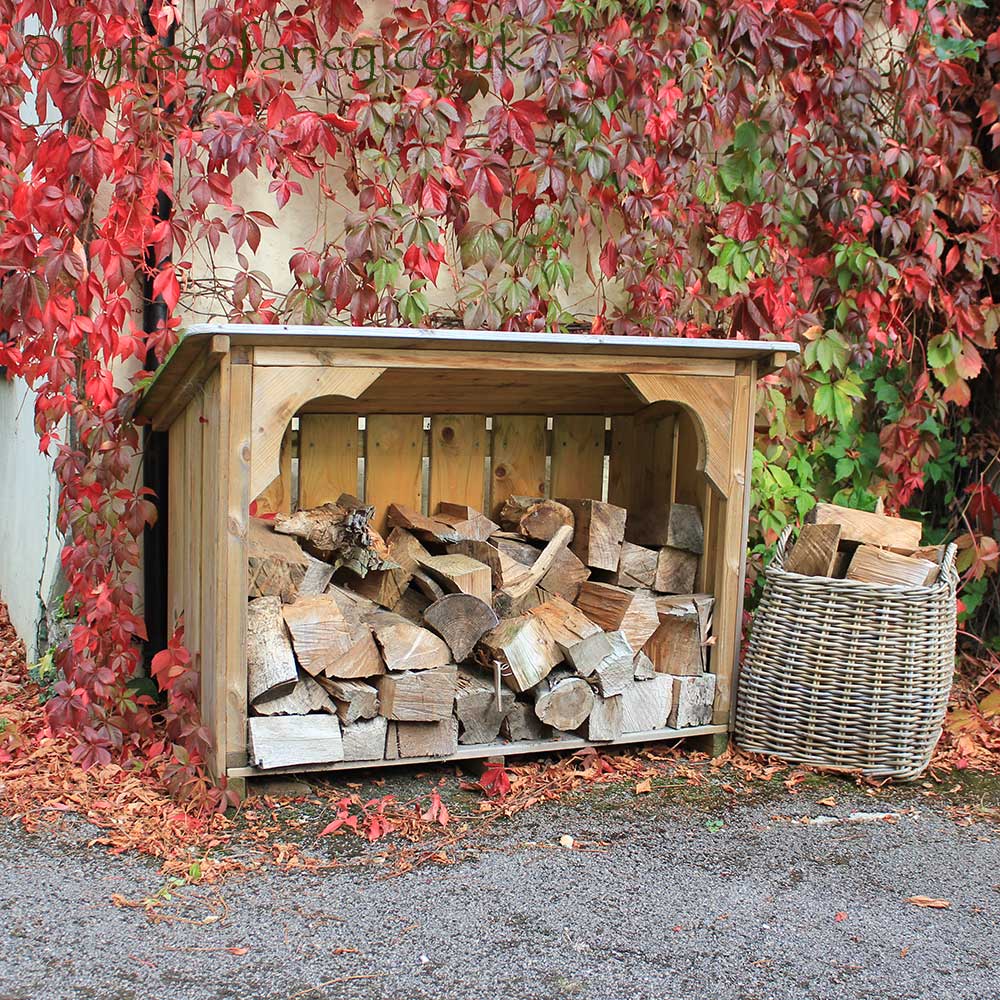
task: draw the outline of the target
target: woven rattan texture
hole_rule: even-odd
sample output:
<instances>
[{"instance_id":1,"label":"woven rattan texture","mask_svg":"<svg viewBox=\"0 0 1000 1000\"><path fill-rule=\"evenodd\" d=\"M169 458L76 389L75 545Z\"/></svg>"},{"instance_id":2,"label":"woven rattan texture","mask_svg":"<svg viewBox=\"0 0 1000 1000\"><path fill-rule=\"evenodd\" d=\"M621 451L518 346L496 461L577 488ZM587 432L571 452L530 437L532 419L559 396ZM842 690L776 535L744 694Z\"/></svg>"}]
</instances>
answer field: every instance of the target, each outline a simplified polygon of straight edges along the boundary
<instances>
[{"instance_id":1,"label":"woven rattan texture","mask_svg":"<svg viewBox=\"0 0 1000 1000\"><path fill-rule=\"evenodd\" d=\"M938 580L930 586L884 585L806 576L785 571L783 562L791 528L784 531L765 575L764 593L755 618L746 659L740 675L735 738L744 750L814 766L859 771L874 777L913 778L925 770L940 734L952 681L955 649L957 573L954 566L955 546L946 547Z\"/></svg>"}]
</instances>

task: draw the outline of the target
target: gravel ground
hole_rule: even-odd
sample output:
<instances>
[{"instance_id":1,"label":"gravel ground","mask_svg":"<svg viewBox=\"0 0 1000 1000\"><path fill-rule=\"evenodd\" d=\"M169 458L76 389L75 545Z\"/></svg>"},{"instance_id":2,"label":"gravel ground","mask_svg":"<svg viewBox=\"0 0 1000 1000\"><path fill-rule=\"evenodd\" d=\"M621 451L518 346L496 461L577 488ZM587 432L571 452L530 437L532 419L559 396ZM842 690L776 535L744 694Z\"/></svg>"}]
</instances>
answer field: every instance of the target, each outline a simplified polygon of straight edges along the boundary
<instances>
[{"instance_id":1,"label":"gravel ground","mask_svg":"<svg viewBox=\"0 0 1000 1000\"><path fill-rule=\"evenodd\" d=\"M830 785L779 798L700 801L593 791L574 803L539 808L498 828L468 858L448 867L429 866L401 878L383 878L371 867L315 876L271 874L229 880L220 887L229 915L215 924L149 923L141 912L112 906L111 894L142 899L163 886L154 863L87 848L88 829L78 826L36 837L5 821L0 826L0 1000L331 1000L335 998L542 1000L565 997L580 1000L853 1000L996 1000L1000 995L995 963L1000 932L1000 831L989 825L958 826L918 796L876 801L840 783L834 808L818 804ZM898 822L806 824L790 818L828 813L844 818L854 809L900 810ZM949 899L951 909L923 909L904 902L912 894ZM182 891L193 917L206 912L191 888ZM562 834L575 836L584 850L559 848Z\"/></svg>"}]
</instances>

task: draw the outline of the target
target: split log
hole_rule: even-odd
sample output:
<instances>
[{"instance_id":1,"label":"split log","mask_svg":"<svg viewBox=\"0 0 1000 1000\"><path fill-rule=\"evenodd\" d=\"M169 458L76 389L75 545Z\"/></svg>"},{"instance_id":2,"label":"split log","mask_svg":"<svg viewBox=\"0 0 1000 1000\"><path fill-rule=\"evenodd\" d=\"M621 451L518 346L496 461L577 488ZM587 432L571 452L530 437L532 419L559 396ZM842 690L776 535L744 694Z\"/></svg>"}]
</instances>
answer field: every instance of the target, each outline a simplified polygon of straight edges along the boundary
<instances>
[{"instance_id":1,"label":"split log","mask_svg":"<svg viewBox=\"0 0 1000 1000\"><path fill-rule=\"evenodd\" d=\"M512 496L505 501L499 515L500 521L503 526L525 537L543 541L550 541L561 527L568 526L572 532L574 525L573 511L562 502L534 497Z\"/></svg>"},{"instance_id":2,"label":"split log","mask_svg":"<svg viewBox=\"0 0 1000 1000\"><path fill-rule=\"evenodd\" d=\"M642 649L635 656L633 662L633 676L634 680L639 681L649 680L655 677L656 673L654 665L648 655Z\"/></svg>"},{"instance_id":3,"label":"split log","mask_svg":"<svg viewBox=\"0 0 1000 1000\"><path fill-rule=\"evenodd\" d=\"M343 757L344 761L384 760L386 749L388 722L384 717L375 717L356 721L342 727Z\"/></svg>"},{"instance_id":4,"label":"split log","mask_svg":"<svg viewBox=\"0 0 1000 1000\"><path fill-rule=\"evenodd\" d=\"M327 589L327 593L335 599L342 613L351 627L356 627L364 620L379 610L378 606L366 597L333 582Z\"/></svg>"},{"instance_id":5,"label":"split log","mask_svg":"<svg viewBox=\"0 0 1000 1000\"><path fill-rule=\"evenodd\" d=\"M428 606L424 612L424 622L448 644L454 663L462 663L470 657L476 645L484 635L499 624L499 619L489 604L471 595L461 594L450 594Z\"/></svg>"},{"instance_id":6,"label":"split log","mask_svg":"<svg viewBox=\"0 0 1000 1000\"><path fill-rule=\"evenodd\" d=\"M521 693L533 687L546 677L555 665L561 661L562 656L556 644L542 623L528 615L505 620L481 638L479 646L490 662L499 662L505 682L515 691Z\"/></svg>"},{"instance_id":7,"label":"split log","mask_svg":"<svg viewBox=\"0 0 1000 1000\"><path fill-rule=\"evenodd\" d=\"M378 682L380 714L389 719L396 721L429 722L451 717L457 684L457 672L454 667L414 672L409 671L381 676Z\"/></svg>"},{"instance_id":8,"label":"split log","mask_svg":"<svg viewBox=\"0 0 1000 1000\"><path fill-rule=\"evenodd\" d=\"M675 503L630 510L626 530L628 540L640 545L657 547L668 546L701 555L704 548L704 533L700 512L696 506Z\"/></svg>"},{"instance_id":9,"label":"split log","mask_svg":"<svg viewBox=\"0 0 1000 1000\"><path fill-rule=\"evenodd\" d=\"M385 666L378 647L374 639L370 626L362 623L352 632L353 642L349 649L331 659L324 671L326 677L344 679L353 679L378 676L384 674Z\"/></svg>"},{"instance_id":10,"label":"split log","mask_svg":"<svg viewBox=\"0 0 1000 1000\"><path fill-rule=\"evenodd\" d=\"M450 554L420 559L420 566L442 585L446 591L453 593L466 593L488 602L492 595L492 575L490 567L464 555Z\"/></svg>"},{"instance_id":11,"label":"split log","mask_svg":"<svg viewBox=\"0 0 1000 1000\"><path fill-rule=\"evenodd\" d=\"M589 636L601 633L601 629L577 608L560 597L553 597L531 609L528 613L543 623L551 636L564 652Z\"/></svg>"},{"instance_id":12,"label":"split log","mask_svg":"<svg viewBox=\"0 0 1000 1000\"><path fill-rule=\"evenodd\" d=\"M432 602L415 587L408 587L399 600L393 607L393 612L418 625L423 625L423 615Z\"/></svg>"},{"instance_id":13,"label":"split log","mask_svg":"<svg viewBox=\"0 0 1000 1000\"><path fill-rule=\"evenodd\" d=\"M611 581L615 585L623 587L653 587L657 572L658 554L656 550L643 547L625 540L622 544L619 564Z\"/></svg>"},{"instance_id":14,"label":"split log","mask_svg":"<svg viewBox=\"0 0 1000 1000\"><path fill-rule=\"evenodd\" d=\"M312 712L322 711L332 714L336 712L336 707L323 689L313 678L306 674L301 674L292 689L286 693L274 695L268 694L258 699L253 705L254 714L265 716L282 715L306 715Z\"/></svg>"},{"instance_id":15,"label":"split log","mask_svg":"<svg viewBox=\"0 0 1000 1000\"><path fill-rule=\"evenodd\" d=\"M336 568L344 565L362 577L369 571L384 568L385 560L370 528L370 521L373 508L365 507L346 509L334 503L328 503L315 507L297 511L289 515L277 514L273 520L276 533L295 536L310 554L332 564Z\"/></svg>"},{"instance_id":16,"label":"split log","mask_svg":"<svg viewBox=\"0 0 1000 1000\"><path fill-rule=\"evenodd\" d=\"M484 514L470 506L444 502L440 502L434 519L450 525L460 535L463 540L478 541L482 542L489 538L499 527Z\"/></svg>"},{"instance_id":17,"label":"split log","mask_svg":"<svg viewBox=\"0 0 1000 1000\"><path fill-rule=\"evenodd\" d=\"M401 528L393 528L388 537L386 544L387 560L395 566L386 569L371 571L361 578L350 578L347 584L351 589L383 607L394 610L396 605L409 585L420 559L429 557L429 553L413 535Z\"/></svg>"},{"instance_id":18,"label":"split log","mask_svg":"<svg viewBox=\"0 0 1000 1000\"><path fill-rule=\"evenodd\" d=\"M290 640L282 615L282 604L279 596L266 596L249 601L247 612L247 646L248 696L251 704L267 696L272 697L290 692L298 679L298 673Z\"/></svg>"},{"instance_id":19,"label":"split log","mask_svg":"<svg viewBox=\"0 0 1000 1000\"><path fill-rule=\"evenodd\" d=\"M526 566L532 566L540 554L541 549L513 533L499 532L491 536L491 540L495 545L498 551L506 555L511 559Z\"/></svg>"},{"instance_id":20,"label":"split log","mask_svg":"<svg viewBox=\"0 0 1000 1000\"><path fill-rule=\"evenodd\" d=\"M831 577L838 552L841 529L840 524L804 524L795 543L787 555L784 567L786 571L810 576Z\"/></svg>"},{"instance_id":21,"label":"split log","mask_svg":"<svg viewBox=\"0 0 1000 1000\"><path fill-rule=\"evenodd\" d=\"M638 733L659 730L666 726L671 706L673 677L661 674L649 680L635 683L621 694L623 711L623 733Z\"/></svg>"},{"instance_id":22,"label":"split log","mask_svg":"<svg viewBox=\"0 0 1000 1000\"><path fill-rule=\"evenodd\" d=\"M627 513L626 509L611 504L589 499L564 499L560 501L572 510L575 520L574 536L570 548L583 564L595 569L616 571L620 561L622 543L624 539Z\"/></svg>"},{"instance_id":23,"label":"split log","mask_svg":"<svg viewBox=\"0 0 1000 1000\"><path fill-rule=\"evenodd\" d=\"M309 674L315 676L325 671L329 665L353 646L356 641L351 626L345 617L335 597L329 593L311 597L301 597L283 608L283 617L291 636L293 646L300 665Z\"/></svg>"},{"instance_id":24,"label":"split log","mask_svg":"<svg viewBox=\"0 0 1000 1000\"><path fill-rule=\"evenodd\" d=\"M661 593L676 594L687 594L693 590L697 574L699 556L686 550L670 547L665 547L659 550L653 589Z\"/></svg>"},{"instance_id":25,"label":"split log","mask_svg":"<svg viewBox=\"0 0 1000 1000\"><path fill-rule=\"evenodd\" d=\"M903 583L922 587L937 577L939 569L937 565L929 560L900 555L877 547L863 544L857 548L845 574L845 579L890 585Z\"/></svg>"},{"instance_id":26,"label":"split log","mask_svg":"<svg viewBox=\"0 0 1000 1000\"><path fill-rule=\"evenodd\" d=\"M431 602L437 601L446 596L446 592L439 582L426 571L422 568L418 568L413 573L413 585Z\"/></svg>"},{"instance_id":27,"label":"split log","mask_svg":"<svg viewBox=\"0 0 1000 1000\"><path fill-rule=\"evenodd\" d=\"M368 620L382 653L386 667L389 671L428 670L448 665L452 662L452 654L447 644L431 631L408 621L401 616L388 612L378 612Z\"/></svg>"},{"instance_id":28,"label":"split log","mask_svg":"<svg viewBox=\"0 0 1000 1000\"><path fill-rule=\"evenodd\" d=\"M841 540L886 547L915 549L920 546L922 527L920 522L876 513L872 513L820 502L807 514L806 521L813 524L838 524L841 528Z\"/></svg>"},{"instance_id":29,"label":"split log","mask_svg":"<svg viewBox=\"0 0 1000 1000\"><path fill-rule=\"evenodd\" d=\"M503 585L500 557L500 553L495 546L484 540L463 540L456 543L449 543L446 547L447 554L461 555L472 559L489 567L491 572L491 586L495 589L500 589Z\"/></svg>"},{"instance_id":30,"label":"split log","mask_svg":"<svg viewBox=\"0 0 1000 1000\"><path fill-rule=\"evenodd\" d=\"M687 595L680 598L665 598L657 601L658 627L643 648L657 672L688 676L698 675L706 669L706 643L708 639L712 600L709 595Z\"/></svg>"},{"instance_id":31,"label":"split log","mask_svg":"<svg viewBox=\"0 0 1000 1000\"><path fill-rule=\"evenodd\" d=\"M442 520L425 516L407 507L392 503L387 507L387 520L390 525L405 529L425 541L445 543L458 542L462 537L453 526Z\"/></svg>"},{"instance_id":32,"label":"split log","mask_svg":"<svg viewBox=\"0 0 1000 1000\"><path fill-rule=\"evenodd\" d=\"M659 625L655 601L647 595L605 584L589 581L582 585L577 605L589 618L606 631L621 630L634 651L642 648Z\"/></svg>"},{"instance_id":33,"label":"split log","mask_svg":"<svg viewBox=\"0 0 1000 1000\"><path fill-rule=\"evenodd\" d=\"M610 697L597 696L592 710L587 720L586 727L586 738L592 741L616 740L622 737L624 729L624 713L623 700L621 694L617 694Z\"/></svg>"},{"instance_id":34,"label":"split log","mask_svg":"<svg viewBox=\"0 0 1000 1000\"><path fill-rule=\"evenodd\" d=\"M309 597L322 595L326 590L332 578L335 567L323 561L307 555L308 567L298 589L299 597Z\"/></svg>"},{"instance_id":35,"label":"split log","mask_svg":"<svg viewBox=\"0 0 1000 1000\"><path fill-rule=\"evenodd\" d=\"M455 753L458 746L458 721L453 715L437 722L388 722L385 758L393 760L421 757L447 757Z\"/></svg>"},{"instance_id":36,"label":"split log","mask_svg":"<svg viewBox=\"0 0 1000 1000\"><path fill-rule=\"evenodd\" d=\"M340 724L336 716L321 715L257 717L248 719L248 754L251 764L262 769L339 762L345 758Z\"/></svg>"},{"instance_id":37,"label":"split log","mask_svg":"<svg viewBox=\"0 0 1000 1000\"><path fill-rule=\"evenodd\" d=\"M459 670L455 702L455 714L460 723L459 742L463 744L479 744L492 743L498 738L502 723L513 707L515 699L514 693L504 688L500 689L499 704L494 684L491 679L468 670Z\"/></svg>"},{"instance_id":38,"label":"split log","mask_svg":"<svg viewBox=\"0 0 1000 1000\"><path fill-rule=\"evenodd\" d=\"M590 571L569 548L561 547L557 551L551 566L539 582L539 587L547 596L559 596L570 602L575 602L581 586L590 577Z\"/></svg>"},{"instance_id":39,"label":"split log","mask_svg":"<svg viewBox=\"0 0 1000 1000\"><path fill-rule=\"evenodd\" d=\"M564 550L572 535L572 529L567 525L563 525L556 532L531 566L522 568L516 564L517 572L517 579L508 583L507 571L511 568L502 562L504 577L503 591L516 606L533 590L537 587L551 568L559 553Z\"/></svg>"},{"instance_id":40,"label":"split log","mask_svg":"<svg viewBox=\"0 0 1000 1000\"><path fill-rule=\"evenodd\" d=\"M668 721L669 727L680 729L708 725L712 722L716 677L710 673L705 673L695 676L673 677L672 705Z\"/></svg>"},{"instance_id":41,"label":"split log","mask_svg":"<svg viewBox=\"0 0 1000 1000\"><path fill-rule=\"evenodd\" d=\"M542 722L562 731L569 732L578 728L584 723L594 708L595 696L589 684L584 680L567 672L559 671L545 679L539 686L535 696L535 713Z\"/></svg>"},{"instance_id":42,"label":"split log","mask_svg":"<svg viewBox=\"0 0 1000 1000\"><path fill-rule=\"evenodd\" d=\"M250 517L248 529L248 598L259 598L276 596L286 603L293 601L298 593L309 566L308 557L293 539L275 533L269 522L262 519Z\"/></svg>"},{"instance_id":43,"label":"split log","mask_svg":"<svg viewBox=\"0 0 1000 1000\"><path fill-rule=\"evenodd\" d=\"M378 710L378 690L370 684L356 680L339 680L321 676L316 679L322 687L334 700L338 716L344 726L357 721L376 717Z\"/></svg>"},{"instance_id":44,"label":"split log","mask_svg":"<svg viewBox=\"0 0 1000 1000\"><path fill-rule=\"evenodd\" d=\"M634 683L634 651L621 631L609 632L597 632L566 650L566 659L580 675L589 679L596 685L600 693L606 697L619 694Z\"/></svg>"},{"instance_id":45,"label":"split log","mask_svg":"<svg viewBox=\"0 0 1000 1000\"><path fill-rule=\"evenodd\" d=\"M551 734L551 729L539 720L535 714L533 706L518 700L514 704L505 718L501 728L501 733L504 739L514 742L530 740L535 741L549 738Z\"/></svg>"}]
</instances>

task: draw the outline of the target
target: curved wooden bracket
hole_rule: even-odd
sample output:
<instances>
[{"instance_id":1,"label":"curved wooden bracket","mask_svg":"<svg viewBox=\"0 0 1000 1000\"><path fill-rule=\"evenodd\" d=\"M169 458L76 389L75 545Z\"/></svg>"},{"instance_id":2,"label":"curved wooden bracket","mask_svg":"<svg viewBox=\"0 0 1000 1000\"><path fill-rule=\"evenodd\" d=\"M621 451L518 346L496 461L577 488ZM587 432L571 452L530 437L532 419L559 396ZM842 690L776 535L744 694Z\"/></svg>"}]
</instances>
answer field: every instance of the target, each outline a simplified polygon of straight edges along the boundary
<instances>
[{"instance_id":1,"label":"curved wooden bracket","mask_svg":"<svg viewBox=\"0 0 1000 1000\"><path fill-rule=\"evenodd\" d=\"M733 434L733 415L736 381L734 377L629 374L624 376L647 403L672 402L681 405L691 414L698 436L698 470L703 471L718 492L725 497L729 496L733 488L731 462Z\"/></svg>"},{"instance_id":2,"label":"curved wooden bracket","mask_svg":"<svg viewBox=\"0 0 1000 1000\"><path fill-rule=\"evenodd\" d=\"M289 422L296 412L312 399L328 396L344 396L355 400L384 372L384 368L329 368L301 366L255 368L253 374L250 497L254 500L280 473L281 442Z\"/></svg>"}]
</instances>

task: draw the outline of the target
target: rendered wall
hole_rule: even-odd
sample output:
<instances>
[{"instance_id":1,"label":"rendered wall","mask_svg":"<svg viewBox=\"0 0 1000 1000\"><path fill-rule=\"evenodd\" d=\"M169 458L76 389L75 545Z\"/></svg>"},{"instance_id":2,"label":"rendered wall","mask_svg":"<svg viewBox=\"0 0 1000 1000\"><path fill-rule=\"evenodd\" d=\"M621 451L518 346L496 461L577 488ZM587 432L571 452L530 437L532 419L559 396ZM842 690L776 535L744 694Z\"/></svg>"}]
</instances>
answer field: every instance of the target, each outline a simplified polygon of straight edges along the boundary
<instances>
[{"instance_id":1,"label":"rendered wall","mask_svg":"<svg viewBox=\"0 0 1000 1000\"><path fill-rule=\"evenodd\" d=\"M7 603L12 621L27 647L29 660L35 660L39 653L39 630L44 618L44 603L49 599L58 571L61 542L55 529L56 487L51 461L39 453L37 436L33 427L34 395L21 380L0 380L0 427L4 428L0 452L0 596Z\"/></svg>"}]
</instances>

